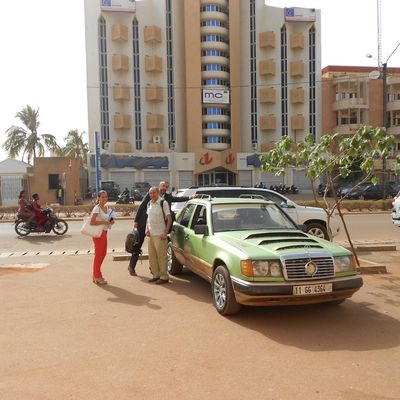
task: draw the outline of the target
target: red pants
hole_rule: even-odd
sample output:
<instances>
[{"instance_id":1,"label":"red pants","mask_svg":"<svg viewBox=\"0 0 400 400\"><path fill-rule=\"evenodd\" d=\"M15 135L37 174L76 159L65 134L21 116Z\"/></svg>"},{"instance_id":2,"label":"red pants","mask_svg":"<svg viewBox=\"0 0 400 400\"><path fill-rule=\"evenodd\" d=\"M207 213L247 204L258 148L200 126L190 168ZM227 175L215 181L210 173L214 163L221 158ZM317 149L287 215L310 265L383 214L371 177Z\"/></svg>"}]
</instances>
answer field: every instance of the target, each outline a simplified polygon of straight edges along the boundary
<instances>
[{"instance_id":1,"label":"red pants","mask_svg":"<svg viewBox=\"0 0 400 400\"><path fill-rule=\"evenodd\" d=\"M38 222L38 227L39 227L43 226L46 221L47 221L47 217L43 214L40 212L35 212L35 217L37 218Z\"/></svg>"},{"instance_id":2,"label":"red pants","mask_svg":"<svg viewBox=\"0 0 400 400\"><path fill-rule=\"evenodd\" d=\"M101 236L97 238L93 237L94 247L95 252L93 266L93 278L102 278L101 267L103 261L106 255L107 251L107 230L103 230Z\"/></svg>"}]
</instances>

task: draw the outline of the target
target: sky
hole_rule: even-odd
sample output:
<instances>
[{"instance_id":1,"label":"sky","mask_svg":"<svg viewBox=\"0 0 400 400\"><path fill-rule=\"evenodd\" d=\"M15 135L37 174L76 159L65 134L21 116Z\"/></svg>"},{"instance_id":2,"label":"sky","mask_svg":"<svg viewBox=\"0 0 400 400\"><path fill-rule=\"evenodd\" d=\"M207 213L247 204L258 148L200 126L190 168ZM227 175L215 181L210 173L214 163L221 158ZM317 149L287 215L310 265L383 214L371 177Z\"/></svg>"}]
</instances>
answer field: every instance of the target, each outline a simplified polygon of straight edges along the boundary
<instances>
[{"instance_id":1,"label":"sky","mask_svg":"<svg viewBox=\"0 0 400 400\"><path fill-rule=\"evenodd\" d=\"M21 125L14 115L27 105L39 110L39 134L49 133L54 134L61 146L68 131L76 129L80 132L88 132L86 84L84 8L83 0L56 1L52 0L9 0L1 2L0 47L2 55L0 63L0 145L4 143L7 129L13 125ZM322 68L328 65L345 65L376 66L378 54L377 27L377 0L265 0L268 5L280 7L289 7L294 6L320 9L322 17ZM385 62L400 41L400 34L398 14L398 0L381 0L382 62ZM400 67L400 47L388 60L388 67ZM0 148L0 161L7 157L6 152ZM365 58L367 53L372 54L375 59Z\"/></svg>"}]
</instances>

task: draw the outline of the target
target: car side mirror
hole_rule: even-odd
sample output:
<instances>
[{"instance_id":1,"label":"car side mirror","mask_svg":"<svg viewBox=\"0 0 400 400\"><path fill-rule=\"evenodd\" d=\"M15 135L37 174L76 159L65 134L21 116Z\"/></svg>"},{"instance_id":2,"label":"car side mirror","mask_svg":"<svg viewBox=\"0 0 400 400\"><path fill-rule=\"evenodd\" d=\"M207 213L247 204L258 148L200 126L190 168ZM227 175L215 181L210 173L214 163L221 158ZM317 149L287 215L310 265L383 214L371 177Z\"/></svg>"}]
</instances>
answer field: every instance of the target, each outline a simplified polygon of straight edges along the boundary
<instances>
[{"instance_id":1,"label":"car side mirror","mask_svg":"<svg viewBox=\"0 0 400 400\"><path fill-rule=\"evenodd\" d=\"M281 202L280 207L283 208L295 208L295 203L293 201L289 200L285 201L287 202Z\"/></svg>"},{"instance_id":2,"label":"car side mirror","mask_svg":"<svg viewBox=\"0 0 400 400\"><path fill-rule=\"evenodd\" d=\"M208 227L207 225L195 225L194 228L194 233L196 234L203 235L207 235L209 234Z\"/></svg>"}]
</instances>

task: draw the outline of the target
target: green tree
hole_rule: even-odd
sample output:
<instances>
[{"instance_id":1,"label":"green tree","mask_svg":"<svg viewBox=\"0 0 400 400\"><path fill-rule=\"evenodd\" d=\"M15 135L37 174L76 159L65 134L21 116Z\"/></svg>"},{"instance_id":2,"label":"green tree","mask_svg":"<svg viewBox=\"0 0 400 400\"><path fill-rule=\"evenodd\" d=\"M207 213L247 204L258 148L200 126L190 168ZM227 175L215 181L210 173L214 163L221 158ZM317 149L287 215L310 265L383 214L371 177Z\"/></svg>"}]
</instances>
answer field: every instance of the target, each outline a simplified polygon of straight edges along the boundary
<instances>
[{"instance_id":1,"label":"green tree","mask_svg":"<svg viewBox=\"0 0 400 400\"><path fill-rule=\"evenodd\" d=\"M304 168L306 175L311 181L315 201L318 205L314 184L317 179L323 178L328 184L334 196L334 201L330 204L326 199L326 190L323 199L325 204L324 208L327 214L328 226L331 216L337 211L342 221L348 240L358 264L358 259L341 210L341 203L345 198L338 198L336 194L335 183L339 177L344 179L354 172L362 173L363 181L369 180L376 185L377 180L373 175L375 171L374 159L387 158L390 154L391 150L395 145L395 138L391 135L387 135L384 128L374 128L370 126L364 126L351 136L347 137L340 134L326 135L322 136L319 143L315 143L312 134L307 135L303 141L296 143L288 136L283 137L272 150L261 156L261 163L262 169L279 175L284 175L287 168ZM400 172L398 166L394 173ZM397 167L400 161L397 157Z\"/></svg>"},{"instance_id":2,"label":"green tree","mask_svg":"<svg viewBox=\"0 0 400 400\"><path fill-rule=\"evenodd\" d=\"M21 127L13 125L6 131L7 138L2 147L4 149L8 152L9 157L16 158L22 151L22 162L27 156L27 161L29 164L32 158L44 156L45 152L45 148L58 154L60 150L55 137L50 134L45 134L39 135L38 130L40 123L38 119L39 113L39 109L36 110L28 105L17 113L15 117L21 121L24 127Z\"/></svg>"},{"instance_id":3,"label":"green tree","mask_svg":"<svg viewBox=\"0 0 400 400\"><path fill-rule=\"evenodd\" d=\"M87 154L89 150L88 143L85 143L83 137L86 132L79 133L78 130L70 130L64 140L66 144L65 147L63 147L61 151L61 155L68 157L80 159L82 163L85 163L87 158Z\"/></svg>"}]
</instances>

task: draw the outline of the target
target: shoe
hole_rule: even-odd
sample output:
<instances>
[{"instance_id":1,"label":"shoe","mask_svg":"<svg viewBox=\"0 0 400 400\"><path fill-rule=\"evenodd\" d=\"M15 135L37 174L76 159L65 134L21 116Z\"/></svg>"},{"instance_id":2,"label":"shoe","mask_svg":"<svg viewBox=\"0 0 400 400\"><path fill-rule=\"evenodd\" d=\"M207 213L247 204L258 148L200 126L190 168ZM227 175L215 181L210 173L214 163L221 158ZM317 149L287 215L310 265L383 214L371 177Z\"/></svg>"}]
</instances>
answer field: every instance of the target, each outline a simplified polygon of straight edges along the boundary
<instances>
[{"instance_id":1,"label":"shoe","mask_svg":"<svg viewBox=\"0 0 400 400\"><path fill-rule=\"evenodd\" d=\"M137 276L137 272L136 274L135 269L130 266L128 266L128 270L130 275L133 276Z\"/></svg>"},{"instance_id":2,"label":"shoe","mask_svg":"<svg viewBox=\"0 0 400 400\"><path fill-rule=\"evenodd\" d=\"M108 282L101 277L102 278L93 278L93 283L97 284L98 285L106 285Z\"/></svg>"},{"instance_id":3,"label":"shoe","mask_svg":"<svg viewBox=\"0 0 400 400\"><path fill-rule=\"evenodd\" d=\"M160 279L155 283L158 284L164 284L169 283L169 280L167 279Z\"/></svg>"},{"instance_id":4,"label":"shoe","mask_svg":"<svg viewBox=\"0 0 400 400\"><path fill-rule=\"evenodd\" d=\"M154 277L150 279L147 281L151 283L161 280L160 279L159 277Z\"/></svg>"}]
</instances>

